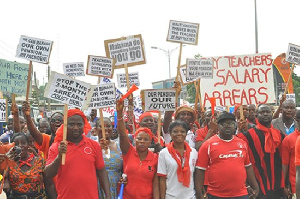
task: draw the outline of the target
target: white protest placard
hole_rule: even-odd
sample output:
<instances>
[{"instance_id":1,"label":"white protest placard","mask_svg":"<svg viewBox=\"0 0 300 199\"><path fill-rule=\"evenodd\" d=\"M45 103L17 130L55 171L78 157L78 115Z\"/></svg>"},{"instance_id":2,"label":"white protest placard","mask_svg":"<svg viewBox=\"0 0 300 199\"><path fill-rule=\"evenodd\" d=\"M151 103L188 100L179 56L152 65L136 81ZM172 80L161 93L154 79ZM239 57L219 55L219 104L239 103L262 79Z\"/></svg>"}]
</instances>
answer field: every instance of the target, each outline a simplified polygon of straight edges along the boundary
<instances>
[{"instance_id":1,"label":"white protest placard","mask_svg":"<svg viewBox=\"0 0 300 199\"><path fill-rule=\"evenodd\" d=\"M74 79L71 78L65 75L57 73L53 71L52 72L49 81L45 89L44 97L58 101L67 104L71 106L79 107L83 107L86 102L88 102L92 92L89 92L91 88L91 85L85 82Z\"/></svg>"},{"instance_id":2,"label":"white protest placard","mask_svg":"<svg viewBox=\"0 0 300 199\"><path fill-rule=\"evenodd\" d=\"M50 118L52 114L52 112L46 112L47 119L48 118Z\"/></svg>"},{"instance_id":3,"label":"white protest placard","mask_svg":"<svg viewBox=\"0 0 300 199\"><path fill-rule=\"evenodd\" d=\"M143 90L142 92L143 99L142 97L144 107L144 111L150 111L154 110L165 111L170 111L175 110L176 106L176 93L175 89L151 89L149 90Z\"/></svg>"},{"instance_id":4,"label":"white protest placard","mask_svg":"<svg viewBox=\"0 0 300 199\"><path fill-rule=\"evenodd\" d=\"M84 76L85 76L84 65L84 63L82 62L76 62L72 63L65 63L63 64L64 74L71 77Z\"/></svg>"},{"instance_id":5,"label":"white protest placard","mask_svg":"<svg viewBox=\"0 0 300 199\"><path fill-rule=\"evenodd\" d=\"M201 96L203 101L202 105L206 107L210 106L209 98L212 97L216 98L216 106L233 106L237 104L241 104L246 105L255 104L276 103L274 84L272 62L272 55L268 53L263 54L242 55L232 56L213 57L213 79L201 79Z\"/></svg>"},{"instance_id":6,"label":"white protest placard","mask_svg":"<svg viewBox=\"0 0 300 199\"><path fill-rule=\"evenodd\" d=\"M293 100L296 105L296 102L295 93L290 93L292 94L286 94L286 100Z\"/></svg>"},{"instance_id":7,"label":"white protest placard","mask_svg":"<svg viewBox=\"0 0 300 199\"><path fill-rule=\"evenodd\" d=\"M113 77L113 75L115 64L115 60L111 58L104 57L98 56L89 55L88 57L87 68L86 72L88 75L92 75L104 77L111 78Z\"/></svg>"},{"instance_id":8,"label":"white protest placard","mask_svg":"<svg viewBox=\"0 0 300 199\"><path fill-rule=\"evenodd\" d=\"M168 33L167 37L167 41L169 41L179 43L183 43L188 44L197 45L198 41L199 24L197 23L184 22L180 21L170 20Z\"/></svg>"},{"instance_id":9,"label":"white protest placard","mask_svg":"<svg viewBox=\"0 0 300 199\"><path fill-rule=\"evenodd\" d=\"M28 36L21 35L17 49L16 53L16 57L17 57L32 61L46 64L49 63L49 59L52 47L53 42L48 40L41 39L30 37L26 37Z\"/></svg>"},{"instance_id":10,"label":"white protest placard","mask_svg":"<svg viewBox=\"0 0 300 199\"><path fill-rule=\"evenodd\" d=\"M8 108L7 99L0 99L0 122L7 122Z\"/></svg>"},{"instance_id":11,"label":"white protest placard","mask_svg":"<svg viewBox=\"0 0 300 199\"><path fill-rule=\"evenodd\" d=\"M104 84L100 84L95 86L92 86L93 90L93 94L92 95L91 100L88 104L88 108L91 109L97 109L102 108L115 106L116 98L115 88L115 84L113 83L108 83Z\"/></svg>"},{"instance_id":12,"label":"white protest placard","mask_svg":"<svg viewBox=\"0 0 300 199\"><path fill-rule=\"evenodd\" d=\"M105 45L106 55L107 57L114 58L116 61L115 68L123 68L126 63L128 67L131 66L138 65L146 63L144 49L143 42L141 34L137 35L115 39L107 40L104 41Z\"/></svg>"},{"instance_id":13,"label":"white protest placard","mask_svg":"<svg viewBox=\"0 0 300 199\"><path fill-rule=\"evenodd\" d=\"M187 71L186 75L188 78L197 79L201 78L201 79L205 78L212 79L213 77L213 66L211 57L206 59L202 58L203 59L187 59L186 62L187 67Z\"/></svg>"},{"instance_id":14,"label":"white protest placard","mask_svg":"<svg viewBox=\"0 0 300 199\"><path fill-rule=\"evenodd\" d=\"M134 83L137 86L141 85L140 84L139 77L139 73L137 72L133 72L135 73L131 73L127 74L129 75L129 81L131 87ZM119 89L120 88L127 88L127 84L126 75L124 74L117 74L117 80Z\"/></svg>"},{"instance_id":15,"label":"white protest placard","mask_svg":"<svg viewBox=\"0 0 300 199\"><path fill-rule=\"evenodd\" d=\"M186 85L192 83L196 80L198 79L191 78L186 76L187 70L186 64L181 66L180 67L179 69L180 73L180 78L182 85Z\"/></svg>"},{"instance_id":16,"label":"white protest placard","mask_svg":"<svg viewBox=\"0 0 300 199\"><path fill-rule=\"evenodd\" d=\"M286 54L286 61L292 63L296 64L300 64L300 46L299 46L289 43L288 48L288 50Z\"/></svg>"}]
</instances>

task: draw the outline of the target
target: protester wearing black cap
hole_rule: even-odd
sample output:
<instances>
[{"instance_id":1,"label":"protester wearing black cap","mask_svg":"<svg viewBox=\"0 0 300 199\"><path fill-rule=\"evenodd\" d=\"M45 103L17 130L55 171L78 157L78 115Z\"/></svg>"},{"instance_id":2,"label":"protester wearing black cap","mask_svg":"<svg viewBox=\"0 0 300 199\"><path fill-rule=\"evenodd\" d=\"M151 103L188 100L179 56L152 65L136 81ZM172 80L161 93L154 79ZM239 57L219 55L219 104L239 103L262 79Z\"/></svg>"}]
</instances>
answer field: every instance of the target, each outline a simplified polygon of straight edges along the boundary
<instances>
[{"instance_id":1,"label":"protester wearing black cap","mask_svg":"<svg viewBox=\"0 0 300 199\"><path fill-rule=\"evenodd\" d=\"M235 117L232 113L224 112L218 117L218 124L219 134L213 136L202 145L199 151L195 174L195 186L197 197L199 199L204 198L202 191L203 190L204 176L209 174L207 191L208 195L208 199L220 197L221 198L228 198L233 197L237 199L244 199L249 198L245 182L247 181L253 189L252 196L255 197L258 195L258 185L255 178L253 169L249 159L247 144L242 140L235 136L236 126Z\"/></svg>"}]
</instances>

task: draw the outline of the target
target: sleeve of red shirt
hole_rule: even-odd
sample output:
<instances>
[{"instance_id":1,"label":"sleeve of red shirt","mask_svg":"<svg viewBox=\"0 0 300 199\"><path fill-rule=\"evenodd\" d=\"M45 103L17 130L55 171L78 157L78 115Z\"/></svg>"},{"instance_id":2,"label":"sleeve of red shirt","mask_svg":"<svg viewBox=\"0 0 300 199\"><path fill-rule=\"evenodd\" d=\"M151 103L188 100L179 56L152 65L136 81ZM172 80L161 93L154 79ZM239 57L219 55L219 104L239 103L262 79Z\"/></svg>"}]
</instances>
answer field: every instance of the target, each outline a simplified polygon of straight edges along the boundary
<instances>
[{"instance_id":1,"label":"sleeve of red shirt","mask_svg":"<svg viewBox=\"0 0 300 199\"><path fill-rule=\"evenodd\" d=\"M297 139L295 147L295 164L296 166L300 166L300 135Z\"/></svg>"},{"instance_id":2,"label":"sleeve of red shirt","mask_svg":"<svg viewBox=\"0 0 300 199\"><path fill-rule=\"evenodd\" d=\"M210 143L206 141L201 147L198 153L198 158L196 163L196 167L197 169L206 170L208 166L209 162L209 156L208 152L209 148L210 144L209 146Z\"/></svg>"},{"instance_id":3,"label":"sleeve of red shirt","mask_svg":"<svg viewBox=\"0 0 300 199\"><path fill-rule=\"evenodd\" d=\"M58 144L60 144L56 142L54 143L53 143L49 149L48 157L46 163L46 165L48 165L52 163L54 161L58 154Z\"/></svg>"},{"instance_id":4,"label":"sleeve of red shirt","mask_svg":"<svg viewBox=\"0 0 300 199\"><path fill-rule=\"evenodd\" d=\"M160 176L166 176L167 174L167 168L165 156L165 151L161 151L159 154L158 159L158 164L157 175ZM166 148L165 150L167 150Z\"/></svg>"},{"instance_id":5,"label":"sleeve of red shirt","mask_svg":"<svg viewBox=\"0 0 300 199\"><path fill-rule=\"evenodd\" d=\"M126 154L124 155L122 154L123 159L124 163L125 165L126 163L129 159L130 155L134 149L134 148L130 143L130 146Z\"/></svg>"},{"instance_id":6,"label":"sleeve of red shirt","mask_svg":"<svg viewBox=\"0 0 300 199\"><path fill-rule=\"evenodd\" d=\"M101 146L96 142L94 141L91 143L93 143L95 151L96 157L95 165L96 169L101 169L105 167L105 165L102 154L102 150Z\"/></svg>"},{"instance_id":7,"label":"sleeve of red shirt","mask_svg":"<svg viewBox=\"0 0 300 199\"><path fill-rule=\"evenodd\" d=\"M282 147L281 145L282 153L282 164L287 165L289 165L290 159L290 152L289 143L289 139L285 138L282 142Z\"/></svg>"},{"instance_id":8,"label":"sleeve of red shirt","mask_svg":"<svg viewBox=\"0 0 300 199\"><path fill-rule=\"evenodd\" d=\"M205 139L203 131L203 127L202 129L198 129L196 132L195 142L202 141Z\"/></svg>"}]
</instances>

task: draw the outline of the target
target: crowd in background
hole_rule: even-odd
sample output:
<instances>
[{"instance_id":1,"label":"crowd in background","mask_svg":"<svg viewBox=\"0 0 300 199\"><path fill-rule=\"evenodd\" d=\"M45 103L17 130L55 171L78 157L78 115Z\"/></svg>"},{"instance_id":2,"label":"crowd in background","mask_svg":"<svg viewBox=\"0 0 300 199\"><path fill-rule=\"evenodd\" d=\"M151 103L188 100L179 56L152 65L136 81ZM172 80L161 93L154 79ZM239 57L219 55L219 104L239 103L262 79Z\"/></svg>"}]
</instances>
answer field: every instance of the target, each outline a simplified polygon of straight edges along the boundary
<instances>
[{"instance_id":1,"label":"crowd in background","mask_svg":"<svg viewBox=\"0 0 300 199\"><path fill-rule=\"evenodd\" d=\"M197 111L193 107L185 106L178 107L175 112L169 111L165 112L163 119L150 112L143 113L138 119L138 124L124 117L126 108L121 100L116 102L117 119L113 122L108 118L97 118L97 110L91 110L90 114L86 115L78 109L69 109L67 115L67 142L63 142L64 115L59 112L53 113L50 118L41 118L36 122L31 118L29 101L23 102L21 114L16 104L12 104L13 117L9 117L5 131L0 137L0 163L2 163L3 189L7 198L61 198L65 199L72 198L117 198L120 191L120 185L124 183L123 199L173 199L198 199L207 198L211 199L226 198L242 199L251 198L268 198L273 199L296 198L297 186L299 191L296 178L300 171L300 142L295 144L299 135L300 115L293 101L287 100L283 97L278 108L275 112L268 104L254 105L236 105L232 114L227 111L220 112L213 109L200 107ZM66 154L65 165L62 165L63 155ZM133 105L132 97L129 97L129 105ZM105 130L105 140L102 131L102 124ZM6 153L1 152L1 148L7 148ZM160 121L162 128L158 129Z\"/></svg>"}]
</instances>

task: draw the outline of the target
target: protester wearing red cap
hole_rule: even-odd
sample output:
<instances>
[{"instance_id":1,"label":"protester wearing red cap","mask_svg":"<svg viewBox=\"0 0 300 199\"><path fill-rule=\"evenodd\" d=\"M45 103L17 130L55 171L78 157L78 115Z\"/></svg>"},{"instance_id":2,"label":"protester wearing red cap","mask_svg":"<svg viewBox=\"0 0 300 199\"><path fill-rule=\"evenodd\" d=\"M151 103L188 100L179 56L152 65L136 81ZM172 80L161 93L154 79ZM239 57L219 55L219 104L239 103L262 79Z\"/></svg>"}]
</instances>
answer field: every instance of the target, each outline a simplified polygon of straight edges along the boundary
<instances>
[{"instance_id":1,"label":"protester wearing red cap","mask_svg":"<svg viewBox=\"0 0 300 199\"><path fill-rule=\"evenodd\" d=\"M191 199L195 198L194 184L194 180L193 175L195 167L195 163L197 159L197 151L193 148L192 148L185 142L185 138L189 129L187 125L182 121L176 120L170 124L169 129L170 134L172 138L172 142L165 148L159 153L158 170L158 175L160 179L160 199L179 198L187 198Z\"/></svg>"},{"instance_id":2,"label":"protester wearing red cap","mask_svg":"<svg viewBox=\"0 0 300 199\"><path fill-rule=\"evenodd\" d=\"M153 117L152 113L148 112L144 112L139 118L139 123L140 127L144 127L148 128L152 131L153 135L153 139L150 147L158 148L159 147L155 146L158 141L157 132L157 130L154 117ZM160 138L160 143L159 143L161 147L164 147L164 141L162 135Z\"/></svg>"},{"instance_id":3,"label":"protester wearing red cap","mask_svg":"<svg viewBox=\"0 0 300 199\"><path fill-rule=\"evenodd\" d=\"M109 187L109 182L106 170L105 169L100 145L96 142L90 139L85 136L91 128L84 114L78 109L68 110L67 133L67 143L62 141L63 139L63 125L57 130L56 134L55 141L50 148L45 171L47 178L52 178L57 175L57 199L78 198L99 199L98 190L97 175L106 196L106 198L111 198ZM61 165L63 153L66 153L66 160L65 165Z\"/></svg>"},{"instance_id":4,"label":"protester wearing red cap","mask_svg":"<svg viewBox=\"0 0 300 199\"><path fill-rule=\"evenodd\" d=\"M158 177L156 175L158 158L157 154L156 154L147 149L150 146L153 135L150 129L146 128L141 128L137 129L135 135L135 139L136 147L133 147L129 142L128 137L126 133L125 125L123 119L123 114L124 102L117 101L117 105L116 105L118 121L117 129L120 135L120 145L123 157L123 164L124 172L127 176L128 182L124 189L123 199L158 199L159 197Z\"/></svg>"}]
</instances>

